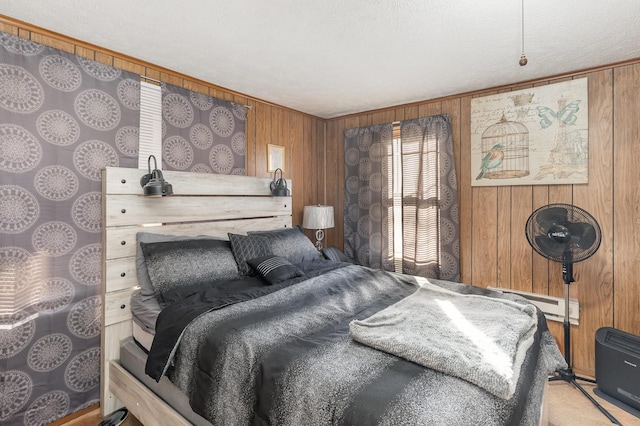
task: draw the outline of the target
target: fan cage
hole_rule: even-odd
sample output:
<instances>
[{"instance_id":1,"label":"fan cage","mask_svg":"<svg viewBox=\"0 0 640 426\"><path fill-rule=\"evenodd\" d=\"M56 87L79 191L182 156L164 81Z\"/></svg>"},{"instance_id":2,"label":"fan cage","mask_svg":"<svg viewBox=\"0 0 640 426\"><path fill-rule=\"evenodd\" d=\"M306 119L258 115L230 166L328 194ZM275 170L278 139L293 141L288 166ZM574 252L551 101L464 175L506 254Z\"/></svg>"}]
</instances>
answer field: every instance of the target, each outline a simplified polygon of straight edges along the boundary
<instances>
[{"instance_id":1,"label":"fan cage","mask_svg":"<svg viewBox=\"0 0 640 426\"><path fill-rule=\"evenodd\" d=\"M585 210L577 206L568 204L557 203L547 205L536 209L529 217L525 226L525 232L529 243L536 252L546 258L553 261L563 263L567 262L576 263L584 260L592 256L598 249L601 243L601 230L595 218ZM553 208L561 208L567 210L567 217L563 224L572 223L586 223L593 226L596 235L593 243L588 247L581 247L574 243L568 243L566 247L569 258L564 255L556 256L545 252L539 245L535 239L536 236L546 235L546 232L537 220L542 212Z\"/></svg>"}]
</instances>

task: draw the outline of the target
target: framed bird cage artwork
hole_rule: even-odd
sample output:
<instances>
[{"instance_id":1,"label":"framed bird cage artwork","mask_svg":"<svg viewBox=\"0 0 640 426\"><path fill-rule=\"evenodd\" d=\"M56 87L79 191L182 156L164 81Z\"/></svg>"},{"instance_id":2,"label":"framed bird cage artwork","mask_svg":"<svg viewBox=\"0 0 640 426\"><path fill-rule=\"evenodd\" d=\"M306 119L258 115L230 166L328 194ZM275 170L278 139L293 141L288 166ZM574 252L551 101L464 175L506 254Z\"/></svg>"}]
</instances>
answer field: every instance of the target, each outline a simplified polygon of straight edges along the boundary
<instances>
[{"instance_id":1,"label":"framed bird cage artwork","mask_svg":"<svg viewBox=\"0 0 640 426\"><path fill-rule=\"evenodd\" d=\"M559 83L471 99L471 172L472 186L575 184L584 184L588 182L588 84L587 77Z\"/></svg>"}]
</instances>

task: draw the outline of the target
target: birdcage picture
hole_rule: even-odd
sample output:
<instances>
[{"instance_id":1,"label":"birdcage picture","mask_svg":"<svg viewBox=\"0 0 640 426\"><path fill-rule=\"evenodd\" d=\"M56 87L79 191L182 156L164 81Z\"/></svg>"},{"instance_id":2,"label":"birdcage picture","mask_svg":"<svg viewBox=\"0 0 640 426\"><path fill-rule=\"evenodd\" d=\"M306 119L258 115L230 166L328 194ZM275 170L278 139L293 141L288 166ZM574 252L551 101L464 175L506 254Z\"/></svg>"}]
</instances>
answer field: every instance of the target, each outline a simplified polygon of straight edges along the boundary
<instances>
[{"instance_id":1,"label":"birdcage picture","mask_svg":"<svg viewBox=\"0 0 640 426\"><path fill-rule=\"evenodd\" d=\"M494 179L517 178L529 175L529 131L525 125L516 121L509 121L504 114L500 121L486 128L481 137L481 150L482 160L476 180L483 179Z\"/></svg>"},{"instance_id":2,"label":"birdcage picture","mask_svg":"<svg viewBox=\"0 0 640 426\"><path fill-rule=\"evenodd\" d=\"M582 78L560 83L475 98L471 99L471 186L574 184L588 183L588 78Z\"/></svg>"}]
</instances>

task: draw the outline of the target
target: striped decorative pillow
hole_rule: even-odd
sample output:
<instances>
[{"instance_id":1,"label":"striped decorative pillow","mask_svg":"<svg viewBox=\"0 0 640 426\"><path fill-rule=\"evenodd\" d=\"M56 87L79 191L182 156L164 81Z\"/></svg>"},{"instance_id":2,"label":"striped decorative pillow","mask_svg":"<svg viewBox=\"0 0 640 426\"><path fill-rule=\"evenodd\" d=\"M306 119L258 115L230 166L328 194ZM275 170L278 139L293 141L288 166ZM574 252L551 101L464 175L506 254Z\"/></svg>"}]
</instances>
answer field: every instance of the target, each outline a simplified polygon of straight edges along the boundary
<instances>
[{"instance_id":1,"label":"striped decorative pillow","mask_svg":"<svg viewBox=\"0 0 640 426\"><path fill-rule=\"evenodd\" d=\"M304 276L304 273L297 267L284 258L273 255L269 255L247 260L247 263L261 276L270 284L275 284L294 278Z\"/></svg>"}]
</instances>

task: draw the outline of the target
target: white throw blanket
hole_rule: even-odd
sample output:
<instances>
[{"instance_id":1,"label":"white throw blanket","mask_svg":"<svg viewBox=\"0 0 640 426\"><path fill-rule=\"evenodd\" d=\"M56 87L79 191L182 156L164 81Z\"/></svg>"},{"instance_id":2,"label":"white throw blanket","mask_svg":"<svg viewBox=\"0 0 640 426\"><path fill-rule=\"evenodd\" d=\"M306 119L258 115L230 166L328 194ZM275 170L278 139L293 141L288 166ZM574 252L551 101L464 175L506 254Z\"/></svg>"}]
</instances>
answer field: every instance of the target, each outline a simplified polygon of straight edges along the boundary
<instances>
[{"instance_id":1,"label":"white throw blanket","mask_svg":"<svg viewBox=\"0 0 640 426\"><path fill-rule=\"evenodd\" d=\"M509 399L514 393L521 367L528 349L533 342L537 324L536 307L531 304L477 295L464 295L447 290L425 281L415 293L366 319L354 321L350 324L350 332L353 339L361 343L406 359L432 369L467 380L504 399Z\"/></svg>"}]
</instances>

